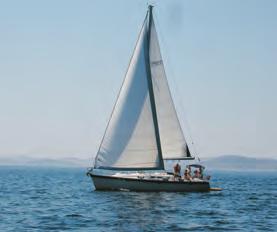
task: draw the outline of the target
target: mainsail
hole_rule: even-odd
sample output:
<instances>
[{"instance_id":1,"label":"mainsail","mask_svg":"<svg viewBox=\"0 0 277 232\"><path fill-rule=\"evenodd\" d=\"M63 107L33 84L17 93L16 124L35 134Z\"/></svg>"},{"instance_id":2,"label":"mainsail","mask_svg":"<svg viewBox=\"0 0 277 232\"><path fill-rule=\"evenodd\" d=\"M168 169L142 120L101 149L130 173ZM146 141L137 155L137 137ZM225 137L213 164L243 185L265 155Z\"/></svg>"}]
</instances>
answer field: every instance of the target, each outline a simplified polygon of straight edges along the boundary
<instances>
[{"instance_id":1,"label":"mainsail","mask_svg":"<svg viewBox=\"0 0 277 232\"><path fill-rule=\"evenodd\" d=\"M160 50L156 31L152 15L152 7L150 6L144 22L132 57L122 86L116 103L96 157L95 168L131 170L164 169L163 159L183 159L191 156L185 140L176 112L167 81Z\"/></svg>"}]
</instances>

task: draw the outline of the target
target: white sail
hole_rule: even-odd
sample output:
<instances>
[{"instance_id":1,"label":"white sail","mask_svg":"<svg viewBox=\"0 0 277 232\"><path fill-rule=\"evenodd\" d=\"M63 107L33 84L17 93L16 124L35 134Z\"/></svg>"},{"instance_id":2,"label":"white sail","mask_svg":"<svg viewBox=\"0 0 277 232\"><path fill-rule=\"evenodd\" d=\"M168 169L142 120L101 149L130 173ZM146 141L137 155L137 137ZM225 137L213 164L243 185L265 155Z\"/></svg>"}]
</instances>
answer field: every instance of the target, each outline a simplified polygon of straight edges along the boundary
<instances>
[{"instance_id":1,"label":"white sail","mask_svg":"<svg viewBox=\"0 0 277 232\"><path fill-rule=\"evenodd\" d=\"M132 58L122 87L117 101L96 158L95 168L118 169L163 169L163 164L161 158L161 154L158 153L157 143L149 94L149 91L147 79L147 69L146 56L148 55L147 46L148 27L146 19L142 29Z\"/></svg>"},{"instance_id":2,"label":"white sail","mask_svg":"<svg viewBox=\"0 0 277 232\"><path fill-rule=\"evenodd\" d=\"M95 164L95 168L135 170L144 169L163 169L163 159L183 159L191 156L181 128L170 92L159 47L157 35L154 23L152 18L152 14L148 14L144 23L128 69L118 98L97 155Z\"/></svg>"},{"instance_id":3,"label":"white sail","mask_svg":"<svg viewBox=\"0 0 277 232\"><path fill-rule=\"evenodd\" d=\"M157 115L159 128L160 142L161 140L162 155L164 159L183 159L191 156L186 143L177 115L171 95L167 80L162 58L160 51L157 34L153 20L152 19L150 42L150 47L149 51L151 72L152 79L154 92Z\"/></svg>"}]
</instances>

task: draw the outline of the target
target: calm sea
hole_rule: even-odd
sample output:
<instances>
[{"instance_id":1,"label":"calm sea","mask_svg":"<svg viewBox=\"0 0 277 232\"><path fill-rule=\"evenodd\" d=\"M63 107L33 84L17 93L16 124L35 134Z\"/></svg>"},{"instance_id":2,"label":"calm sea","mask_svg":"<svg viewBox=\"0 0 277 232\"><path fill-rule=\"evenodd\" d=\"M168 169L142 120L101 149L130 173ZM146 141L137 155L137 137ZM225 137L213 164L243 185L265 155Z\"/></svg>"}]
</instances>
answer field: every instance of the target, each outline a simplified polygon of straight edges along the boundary
<instances>
[{"instance_id":1,"label":"calm sea","mask_svg":"<svg viewBox=\"0 0 277 232\"><path fill-rule=\"evenodd\" d=\"M0 167L0 231L133 231L232 231L277 231L277 172L263 172L212 172L212 186L221 187L225 190L221 192L199 193L170 193L102 192L93 191L92 181L85 175L86 169L68 168L40 168L18 167Z\"/></svg>"}]
</instances>

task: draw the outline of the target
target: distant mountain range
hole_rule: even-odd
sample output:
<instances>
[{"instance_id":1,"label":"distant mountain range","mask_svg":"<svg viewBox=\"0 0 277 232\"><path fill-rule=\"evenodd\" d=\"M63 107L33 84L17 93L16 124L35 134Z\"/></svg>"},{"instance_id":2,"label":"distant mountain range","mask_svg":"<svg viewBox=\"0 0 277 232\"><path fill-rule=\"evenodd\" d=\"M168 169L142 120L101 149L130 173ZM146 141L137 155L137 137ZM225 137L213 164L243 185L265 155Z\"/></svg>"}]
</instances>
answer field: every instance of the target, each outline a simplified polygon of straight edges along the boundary
<instances>
[{"instance_id":1,"label":"distant mountain range","mask_svg":"<svg viewBox=\"0 0 277 232\"><path fill-rule=\"evenodd\" d=\"M91 159L82 159L73 157L65 158L55 158L57 159L51 158L35 158L27 156L20 156L16 157L9 158L5 157L5 158L0 157L0 166L24 166L53 167L88 167L92 166L93 160Z\"/></svg>"},{"instance_id":2,"label":"distant mountain range","mask_svg":"<svg viewBox=\"0 0 277 232\"><path fill-rule=\"evenodd\" d=\"M272 159L252 158L236 155L223 155L216 157L212 158L208 158L201 160L201 163L211 170L241 170L239 171L248 170L258 170L277 171L277 159ZM57 159L49 158L36 158L25 156L14 157L12 158L0 158L0 166L34 166L43 167L90 167L93 163L93 159L68 158L61 158Z\"/></svg>"},{"instance_id":3,"label":"distant mountain range","mask_svg":"<svg viewBox=\"0 0 277 232\"><path fill-rule=\"evenodd\" d=\"M253 158L237 155L223 155L225 156L220 156L212 158L207 159L202 162L204 165L210 169L223 170L260 170L277 171L277 159L269 159L257 158Z\"/></svg>"}]
</instances>

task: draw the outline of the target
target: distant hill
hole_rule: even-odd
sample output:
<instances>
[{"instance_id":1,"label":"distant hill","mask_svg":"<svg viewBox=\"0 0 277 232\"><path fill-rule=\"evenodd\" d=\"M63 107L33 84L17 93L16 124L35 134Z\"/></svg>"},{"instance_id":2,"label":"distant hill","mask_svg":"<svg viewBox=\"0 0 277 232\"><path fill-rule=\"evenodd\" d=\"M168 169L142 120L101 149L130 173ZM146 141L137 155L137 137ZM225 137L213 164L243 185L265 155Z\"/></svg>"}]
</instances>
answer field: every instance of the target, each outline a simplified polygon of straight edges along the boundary
<instances>
[{"instance_id":1,"label":"distant hill","mask_svg":"<svg viewBox=\"0 0 277 232\"><path fill-rule=\"evenodd\" d=\"M239 171L248 170L260 170L277 171L277 160L275 159L250 158L248 157L236 155L224 155L216 157L213 158L201 159L201 163L209 169L220 170L241 170ZM6 165L13 166L27 166L50 167L91 167L93 163L92 159L68 158L56 158L58 159L50 158L36 158L25 156L10 156L10 158L0 158L0 166ZM168 170L172 170L172 161ZM194 163L194 161L191 162Z\"/></svg>"},{"instance_id":2,"label":"distant hill","mask_svg":"<svg viewBox=\"0 0 277 232\"><path fill-rule=\"evenodd\" d=\"M42 167L40 166L49 167L88 167L92 166L93 160L91 159L82 159L73 157L65 158L56 158L58 159L50 158L36 158L25 156L17 156L19 157L5 158L1 158L0 156L0 165L5 166L35 166Z\"/></svg>"},{"instance_id":3,"label":"distant hill","mask_svg":"<svg viewBox=\"0 0 277 232\"><path fill-rule=\"evenodd\" d=\"M250 158L248 157L236 155L225 155L223 156L216 157L214 158L210 158L200 163L202 163L210 169L225 170L260 170L277 171L277 160L275 159Z\"/></svg>"}]
</instances>

